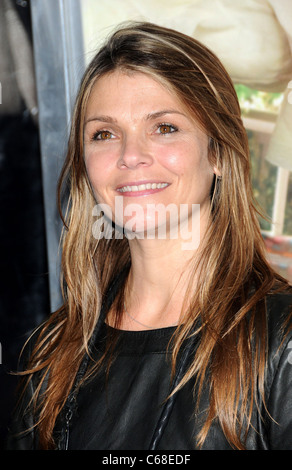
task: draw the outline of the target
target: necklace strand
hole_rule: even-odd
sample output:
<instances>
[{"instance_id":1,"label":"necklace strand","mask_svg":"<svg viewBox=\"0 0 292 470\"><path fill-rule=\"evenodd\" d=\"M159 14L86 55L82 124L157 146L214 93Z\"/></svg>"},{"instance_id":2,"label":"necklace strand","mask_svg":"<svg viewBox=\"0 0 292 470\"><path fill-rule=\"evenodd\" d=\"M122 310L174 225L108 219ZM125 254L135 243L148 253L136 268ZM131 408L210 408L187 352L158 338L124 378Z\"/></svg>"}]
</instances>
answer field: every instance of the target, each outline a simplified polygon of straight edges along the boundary
<instances>
[{"instance_id":1,"label":"necklace strand","mask_svg":"<svg viewBox=\"0 0 292 470\"><path fill-rule=\"evenodd\" d=\"M143 326L149 329L153 329L153 327L146 325L137 320L129 314L129 313L126 308L125 301L124 304L124 309L126 313L130 318L130 319L134 321L142 326Z\"/></svg>"},{"instance_id":2,"label":"necklace strand","mask_svg":"<svg viewBox=\"0 0 292 470\"><path fill-rule=\"evenodd\" d=\"M128 315L131 320L141 325L142 326L147 328L148 329L155 329L155 327L146 325L136 319L131 315L129 313L126 308L126 305L124 301L124 310L127 315ZM171 327L175 326L177 325L171 325Z\"/></svg>"}]
</instances>

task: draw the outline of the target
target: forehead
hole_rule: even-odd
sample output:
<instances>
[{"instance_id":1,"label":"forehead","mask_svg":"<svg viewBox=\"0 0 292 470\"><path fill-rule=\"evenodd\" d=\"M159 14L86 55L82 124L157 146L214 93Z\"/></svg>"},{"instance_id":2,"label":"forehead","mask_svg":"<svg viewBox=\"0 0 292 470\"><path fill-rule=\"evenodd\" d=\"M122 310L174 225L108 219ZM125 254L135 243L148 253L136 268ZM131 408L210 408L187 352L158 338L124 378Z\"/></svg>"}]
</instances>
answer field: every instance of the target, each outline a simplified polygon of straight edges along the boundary
<instances>
[{"instance_id":1,"label":"forehead","mask_svg":"<svg viewBox=\"0 0 292 470\"><path fill-rule=\"evenodd\" d=\"M114 112L121 109L128 110L142 110L151 112L155 109L160 108L170 109L174 108L186 112L186 108L175 92L163 84L157 79L145 73L135 72L128 73L119 70L103 76L96 81L91 91L87 105L86 114L87 118L97 111L100 113Z\"/></svg>"}]
</instances>

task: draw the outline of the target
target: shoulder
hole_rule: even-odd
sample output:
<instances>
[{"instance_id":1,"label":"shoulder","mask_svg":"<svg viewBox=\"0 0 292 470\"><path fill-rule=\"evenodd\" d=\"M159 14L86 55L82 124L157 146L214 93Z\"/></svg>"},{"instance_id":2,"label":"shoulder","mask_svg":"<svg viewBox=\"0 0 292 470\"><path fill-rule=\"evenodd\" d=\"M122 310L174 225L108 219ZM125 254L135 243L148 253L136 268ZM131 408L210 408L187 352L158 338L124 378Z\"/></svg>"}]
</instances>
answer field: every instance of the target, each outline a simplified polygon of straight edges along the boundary
<instances>
[{"instance_id":1,"label":"shoulder","mask_svg":"<svg viewBox=\"0 0 292 470\"><path fill-rule=\"evenodd\" d=\"M291 448L292 436L292 402L291 398L292 376L292 294L290 289L290 292L273 294L267 297L267 307L268 341L267 355L266 386L265 392L267 409L270 415L273 419L268 421L267 429L271 450L287 450Z\"/></svg>"},{"instance_id":2,"label":"shoulder","mask_svg":"<svg viewBox=\"0 0 292 470\"><path fill-rule=\"evenodd\" d=\"M275 314L280 313L280 315L286 315L291 313L292 305L292 287L288 286L285 290L281 291L272 291L266 295L266 299L268 310L271 314Z\"/></svg>"},{"instance_id":3,"label":"shoulder","mask_svg":"<svg viewBox=\"0 0 292 470\"><path fill-rule=\"evenodd\" d=\"M277 292L271 293L266 296L266 309L267 315L268 335L270 346L276 347L276 345L280 346L281 342L285 341L285 337L291 337L292 329L292 288L289 288L282 292Z\"/></svg>"},{"instance_id":4,"label":"shoulder","mask_svg":"<svg viewBox=\"0 0 292 470\"><path fill-rule=\"evenodd\" d=\"M292 378L292 360L291 356L292 350L292 289L288 289L284 292L272 293L266 296L267 328L267 381L268 389L270 388L277 375L284 369L286 370L285 374L282 373L282 378L287 377L291 382Z\"/></svg>"}]
</instances>

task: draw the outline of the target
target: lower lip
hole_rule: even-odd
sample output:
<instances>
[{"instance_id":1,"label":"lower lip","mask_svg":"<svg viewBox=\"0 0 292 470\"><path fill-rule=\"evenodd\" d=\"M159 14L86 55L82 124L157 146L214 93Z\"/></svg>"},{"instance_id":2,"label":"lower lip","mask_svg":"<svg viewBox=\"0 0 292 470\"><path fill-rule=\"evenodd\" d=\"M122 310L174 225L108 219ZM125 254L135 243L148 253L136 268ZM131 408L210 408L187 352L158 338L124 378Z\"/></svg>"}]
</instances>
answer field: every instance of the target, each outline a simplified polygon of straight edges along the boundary
<instances>
[{"instance_id":1,"label":"lower lip","mask_svg":"<svg viewBox=\"0 0 292 470\"><path fill-rule=\"evenodd\" d=\"M168 188L170 186L166 186L162 188L148 189L143 190L139 191L127 191L123 192L117 191L119 195L126 197L139 197L151 195L162 191Z\"/></svg>"}]
</instances>

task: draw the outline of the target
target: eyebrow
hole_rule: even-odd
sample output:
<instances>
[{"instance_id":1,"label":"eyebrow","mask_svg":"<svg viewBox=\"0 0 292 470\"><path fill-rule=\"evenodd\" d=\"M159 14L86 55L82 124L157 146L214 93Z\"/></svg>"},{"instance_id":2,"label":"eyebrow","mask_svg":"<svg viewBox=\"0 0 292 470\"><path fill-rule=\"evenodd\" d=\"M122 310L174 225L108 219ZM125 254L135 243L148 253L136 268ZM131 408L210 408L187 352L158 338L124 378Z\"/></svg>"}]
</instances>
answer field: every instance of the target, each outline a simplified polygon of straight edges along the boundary
<instances>
[{"instance_id":1,"label":"eyebrow","mask_svg":"<svg viewBox=\"0 0 292 470\"><path fill-rule=\"evenodd\" d=\"M88 118L85 122L85 126L88 122L97 121L109 123L113 123L116 124L117 122L117 120L116 119L109 116L106 116L103 115L99 116L95 116Z\"/></svg>"},{"instance_id":2,"label":"eyebrow","mask_svg":"<svg viewBox=\"0 0 292 470\"><path fill-rule=\"evenodd\" d=\"M150 113L146 115L146 120L150 120L158 118L163 116L167 114L178 114L186 117L187 116L183 113L177 110L173 109L165 109L167 110L163 110L156 112Z\"/></svg>"},{"instance_id":3,"label":"eyebrow","mask_svg":"<svg viewBox=\"0 0 292 470\"><path fill-rule=\"evenodd\" d=\"M183 116L185 117L187 116L183 113L179 111L172 109L167 110L166 108L166 110L156 111L158 112L148 113L145 117L146 121L150 120L154 120L167 114L178 114ZM114 124L117 124L118 120L110 116L105 115L101 115L99 116L94 116L89 118L85 121L85 125L89 122L96 121Z\"/></svg>"}]
</instances>

